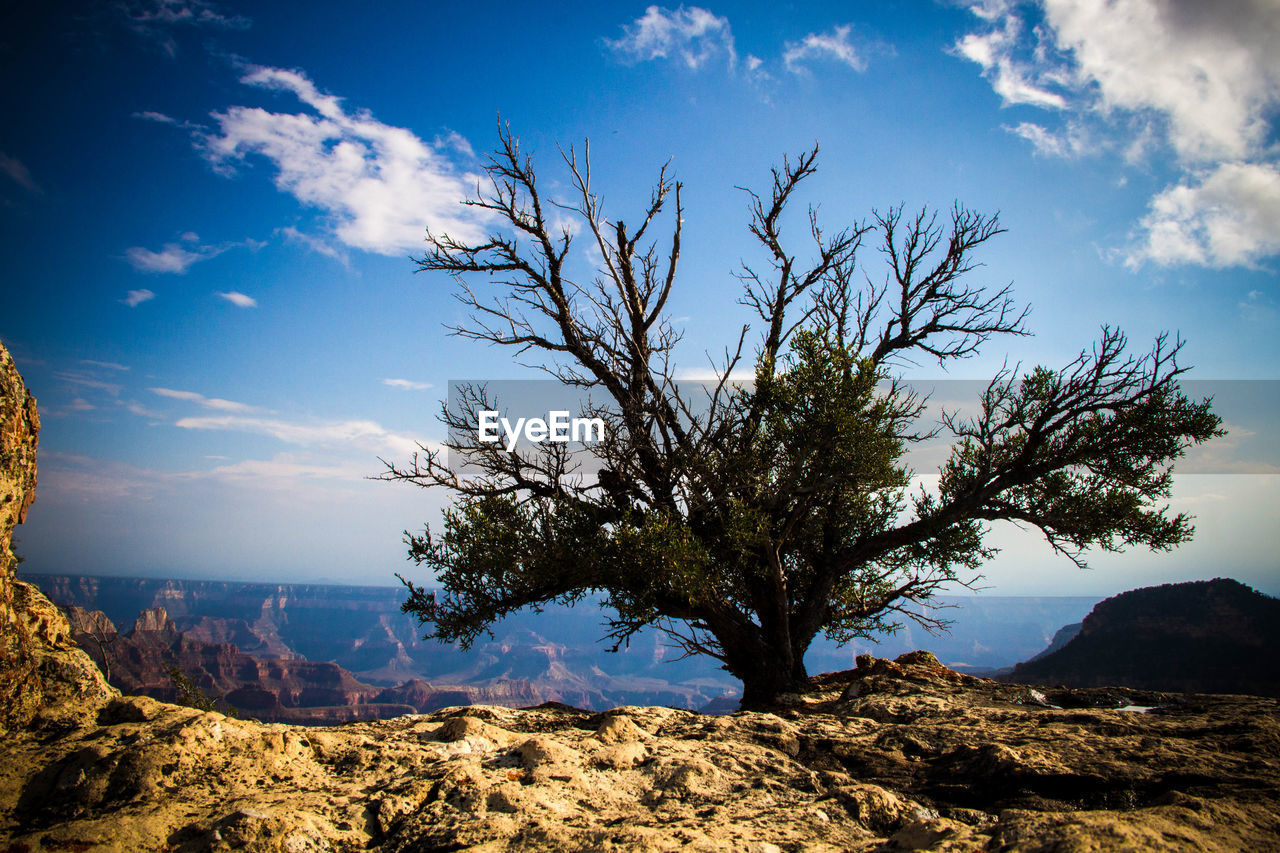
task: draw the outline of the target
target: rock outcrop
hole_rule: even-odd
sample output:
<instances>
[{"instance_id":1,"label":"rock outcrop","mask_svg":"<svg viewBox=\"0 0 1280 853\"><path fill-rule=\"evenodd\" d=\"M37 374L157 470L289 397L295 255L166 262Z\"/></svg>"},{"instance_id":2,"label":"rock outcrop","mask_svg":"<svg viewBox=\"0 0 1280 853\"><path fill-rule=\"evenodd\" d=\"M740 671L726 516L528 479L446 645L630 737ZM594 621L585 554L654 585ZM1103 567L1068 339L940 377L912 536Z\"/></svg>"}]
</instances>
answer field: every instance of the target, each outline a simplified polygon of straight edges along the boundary
<instances>
[{"instance_id":1,"label":"rock outcrop","mask_svg":"<svg viewBox=\"0 0 1280 853\"><path fill-rule=\"evenodd\" d=\"M164 701L182 701L182 690L173 677L175 667L189 685L221 703L223 709L266 722L284 722L306 725L330 725L359 719L372 720L466 704L494 704L514 707L539 704L548 698L526 681L507 681L485 686L453 685L414 680L390 689L364 683L334 663L288 658L255 657L240 652L234 643L206 642L178 629L163 607L146 608L136 617L132 629L122 635L104 613L71 605L64 608L74 639L99 666L112 685L126 694L147 696Z\"/></svg>"},{"instance_id":2,"label":"rock outcrop","mask_svg":"<svg viewBox=\"0 0 1280 853\"><path fill-rule=\"evenodd\" d=\"M1124 592L1099 603L1085 618L1077 633L1064 644L1018 666L1004 679L1029 684L1059 684L1071 687L1115 687L1205 693L1243 693L1280 697L1280 599L1266 596L1237 581L1222 579L1163 585Z\"/></svg>"},{"instance_id":3,"label":"rock outcrop","mask_svg":"<svg viewBox=\"0 0 1280 853\"><path fill-rule=\"evenodd\" d=\"M118 698L101 708L95 720L55 738L23 731L0 745L0 834L14 849L157 850L643 850L862 851L885 850L1270 850L1280 836L1280 703L1270 699L1133 693L1131 700L1156 707L1148 713L1083 707L1099 702L1095 691L1058 691L1048 699L1082 707L1056 708L1035 690L958 675L922 651L890 661L864 657L855 671L814 678L812 690L770 713L746 712L720 717L662 707L624 707L597 714L556 705L520 710L480 705L320 730L256 724L137 697Z\"/></svg>"},{"instance_id":4,"label":"rock outcrop","mask_svg":"<svg viewBox=\"0 0 1280 853\"><path fill-rule=\"evenodd\" d=\"M28 393L7 349L0 343L0 731L26 726L42 714L46 722L73 718L90 711L113 694L93 662L73 643L66 618L33 586L15 579L16 560L11 547L14 526L23 522L36 493L36 453L40 423L34 398Z\"/></svg>"}]
</instances>

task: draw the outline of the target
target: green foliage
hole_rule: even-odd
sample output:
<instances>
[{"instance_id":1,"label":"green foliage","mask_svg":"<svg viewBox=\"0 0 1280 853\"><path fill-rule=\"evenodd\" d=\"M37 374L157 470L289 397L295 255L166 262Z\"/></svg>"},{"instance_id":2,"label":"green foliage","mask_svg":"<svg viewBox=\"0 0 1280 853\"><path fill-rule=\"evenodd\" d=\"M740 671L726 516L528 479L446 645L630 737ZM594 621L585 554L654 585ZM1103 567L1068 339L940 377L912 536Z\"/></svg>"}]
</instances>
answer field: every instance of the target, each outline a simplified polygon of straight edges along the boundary
<instances>
[{"instance_id":1,"label":"green foliage","mask_svg":"<svg viewBox=\"0 0 1280 853\"><path fill-rule=\"evenodd\" d=\"M895 369L921 355L943 364L972 354L994 334L1026 334L1007 287L993 293L969 283L975 249L1001 232L995 219L955 206L946 227L927 211L906 219L899 208L829 236L809 217L815 257L806 267L782 245L783 212L796 186L814 170L815 150L775 171L769 197L752 196L750 231L766 250L768 273L744 267L745 303L763 323L752 384L733 382L747 327L713 383L690 390L674 380L669 364L680 336L662 314L674 283L681 236L680 186L661 174L639 229L605 221L584 164L565 153L582 223L604 260L600 278L579 284L563 272L573 232L553 230L544 217L532 167L507 133L491 161L492 193L475 201L512 227L473 247L433 234L419 268L461 276L488 272L498 292L490 303L466 286L461 296L474 321L453 331L465 337L548 355L545 371L594 395L590 412L608 420L608 441L591 447L587 469L556 446L513 452L475 439L478 411L494 407L482 386L464 389L461 406L442 412L453 436L447 447L481 473L463 478L426 448L406 468L389 463L383 478L448 489L456 496L439 533L406 534L411 559L434 573L439 592L411 583L405 607L442 639L469 644L492 623L515 610L599 594L612 611L611 636L620 644L644 626L659 626L689 653L711 654L745 683L744 703L760 703L805 684L804 653L819 631L841 641L898 629L907 618L933 629L945 624L924 607L941 588L974 585L994 551L983 543L990 522L1007 521L1037 528L1054 548L1082 565L1088 548L1171 548L1191 536L1190 519L1167 511L1172 465L1188 446L1222 433L1208 401L1190 402L1178 389L1180 343L1161 336L1145 356L1127 355L1124 335L1107 327L1096 345L1059 370L1004 371L987 386L976 416L925 423L926 404L895 377ZM935 488L911 491L906 452L943 429L956 439ZM878 235L888 271L879 286L857 266L856 254L866 234ZM665 264L654 243L641 243L673 194L676 211Z\"/></svg>"},{"instance_id":2,"label":"green foliage","mask_svg":"<svg viewBox=\"0 0 1280 853\"><path fill-rule=\"evenodd\" d=\"M227 703L222 696L210 696L174 663L165 668L177 692L176 704L204 711L216 711L233 718L239 718L238 710Z\"/></svg>"}]
</instances>

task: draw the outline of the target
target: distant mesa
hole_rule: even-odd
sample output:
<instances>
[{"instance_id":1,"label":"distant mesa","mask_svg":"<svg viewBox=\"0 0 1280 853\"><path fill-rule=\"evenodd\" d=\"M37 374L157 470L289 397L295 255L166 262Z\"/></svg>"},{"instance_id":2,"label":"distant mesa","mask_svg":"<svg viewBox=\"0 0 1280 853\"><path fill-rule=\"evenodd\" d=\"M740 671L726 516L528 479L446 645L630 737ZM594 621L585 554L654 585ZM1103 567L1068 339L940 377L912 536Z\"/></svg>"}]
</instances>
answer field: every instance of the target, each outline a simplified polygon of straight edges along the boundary
<instances>
[{"instance_id":1,"label":"distant mesa","mask_svg":"<svg viewBox=\"0 0 1280 853\"><path fill-rule=\"evenodd\" d=\"M360 695L385 695L384 701L429 710L445 700L442 690L462 690L475 701L512 706L554 701L599 711L621 705L665 705L689 709L736 710L740 684L708 657L682 658L656 630L640 632L615 655L601 639L607 614L597 601L514 614L495 626L492 638L481 636L470 650L422 638L422 627L400 609L405 593L400 587L384 587L32 574L28 578L60 605L99 612L126 633L142 613L161 606L191 650L197 642L210 647L229 645L250 658L283 660L282 669L299 674L288 660L335 664L363 686ZM1061 624L1080 621L1097 598L971 596L941 599L939 617L955 620L948 634L932 635L908 624L895 634L840 646L821 638L808 650L810 672L849 670L858 654L892 657L922 647L931 648L946 665L978 675L1027 659L1046 646ZM220 692L263 685L247 662L240 670L254 679L246 685L220 681ZM429 685L437 698L428 699L422 685ZM263 701L261 694L252 693L244 701ZM90 654L98 654L92 639L86 638Z\"/></svg>"},{"instance_id":2,"label":"distant mesa","mask_svg":"<svg viewBox=\"0 0 1280 853\"><path fill-rule=\"evenodd\" d=\"M1100 602L1071 635L1074 625L1063 628L1045 653L1016 666L1003 680L1029 684L1056 684L1071 688L1118 687L1172 692L1243 694L1280 697L1280 600L1260 593L1234 579L1220 579L1163 585L1126 592Z\"/></svg>"},{"instance_id":3,"label":"distant mesa","mask_svg":"<svg viewBox=\"0 0 1280 853\"><path fill-rule=\"evenodd\" d=\"M265 584L77 576L33 576L65 610L77 642L123 692L175 702L180 692L169 671L176 666L196 688L261 721L324 725L356 719L380 719L456 705L534 706L550 701L599 710L622 705L658 704L697 709L734 692L736 685L725 673L706 674L686 662L669 663L655 637L637 640L627 652L613 656L599 641L598 613L586 607L572 619L555 619L556 642L543 635L547 623L536 615L515 617L470 650L421 638L417 622L400 612L401 592L395 588Z\"/></svg>"},{"instance_id":4,"label":"distant mesa","mask_svg":"<svg viewBox=\"0 0 1280 853\"><path fill-rule=\"evenodd\" d=\"M598 639L598 614L590 607L558 614L551 622L518 615L469 650L421 639L418 625L398 611L398 589L45 576L39 580L65 608L76 640L123 691L173 702L179 694L169 670L176 665L199 689L261 720L321 725L356 719L380 719L460 705L535 706L549 701L597 711L623 705L666 705L716 714L737 711L737 684L695 661L670 662L661 644L641 638L622 654L608 654ZM1280 648L1280 603L1233 580L1219 580L1134 590L1099 603L1084 620L1040 635L1049 647L1020 665L994 674L1002 681L1081 688L1102 687L1171 692L1280 694L1275 655ZM1054 611L1040 600L1005 600L1006 619L1046 618ZM987 631L965 640L1011 650L1010 638L995 621L977 620ZM131 631L119 634L105 608L121 613L133 608ZM839 658L816 651L814 670Z\"/></svg>"}]
</instances>

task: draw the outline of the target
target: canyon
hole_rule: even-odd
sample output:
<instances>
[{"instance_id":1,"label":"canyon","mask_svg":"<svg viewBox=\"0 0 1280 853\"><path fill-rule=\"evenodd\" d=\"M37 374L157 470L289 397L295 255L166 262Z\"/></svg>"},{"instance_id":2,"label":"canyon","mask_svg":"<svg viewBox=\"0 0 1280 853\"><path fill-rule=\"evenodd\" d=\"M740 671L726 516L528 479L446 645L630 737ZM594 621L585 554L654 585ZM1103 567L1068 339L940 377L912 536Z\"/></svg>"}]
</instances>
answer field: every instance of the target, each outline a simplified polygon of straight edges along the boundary
<instances>
[{"instance_id":1,"label":"canyon","mask_svg":"<svg viewBox=\"0 0 1280 853\"><path fill-rule=\"evenodd\" d=\"M605 612L593 602L521 612L497 624L470 649L421 638L424 629L401 611L402 588L55 575L23 575L69 613L78 641L100 665L111 655L112 682L121 689L172 701L176 694L166 667L176 664L204 690L262 720L327 723L388 715L392 705L426 712L446 705L478 702L516 707L554 701L597 711L619 706L657 704L696 710L736 710L740 685L709 658L681 658L658 631L643 631L615 653L603 641ZM858 640L844 647L819 639L808 655L811 671L848 670L859 653L894 656L927 644L955 669L978 672L1009 666L1043 649L1059 626L1087 614L1093 598L974 596L941 600L936 614L954 620L948 633L933 635L911 625L877 642ZM168 632L146 634L169 620Z\"/></svg>"}]
</instances>

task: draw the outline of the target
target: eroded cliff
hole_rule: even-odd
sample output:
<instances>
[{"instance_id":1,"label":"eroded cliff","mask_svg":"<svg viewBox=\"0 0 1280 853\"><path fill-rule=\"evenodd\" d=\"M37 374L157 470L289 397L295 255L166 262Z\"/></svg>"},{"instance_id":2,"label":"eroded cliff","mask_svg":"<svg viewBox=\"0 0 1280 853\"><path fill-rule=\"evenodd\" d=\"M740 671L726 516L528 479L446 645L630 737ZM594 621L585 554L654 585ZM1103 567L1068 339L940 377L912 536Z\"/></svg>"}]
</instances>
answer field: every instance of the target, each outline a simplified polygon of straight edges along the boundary
<instances>
[{"instance_id":1,"label":"eroded cliff","mask_svg":"<svg viewBox=\"0 0 1280 853\"><path fill-rule=\"evenodd\" d=\"M14 527L22 522L35 496L37 447L40 424L35 400L27 390L7 349L0 343L0 731L25 726L42 713L51 718L75 718L113 694L96 667L72 640L66 618L33 586L15 579L16 560L11 546Z\"/></svg>"}]
</instances>

